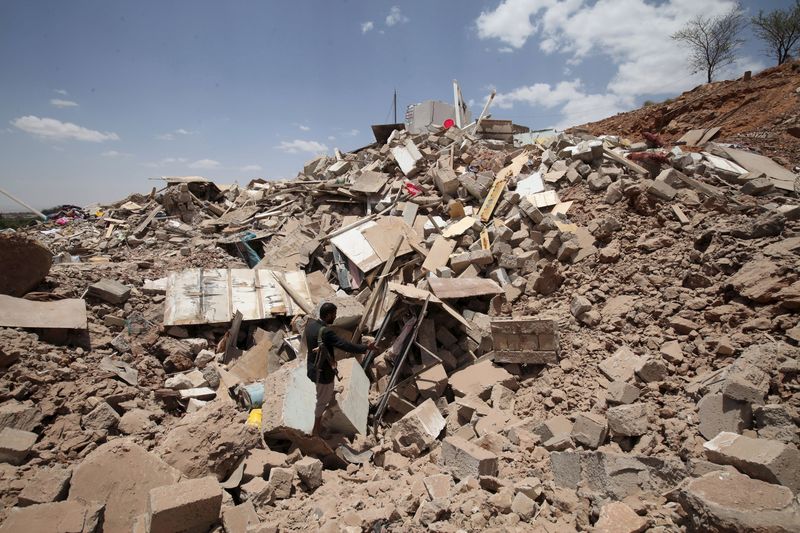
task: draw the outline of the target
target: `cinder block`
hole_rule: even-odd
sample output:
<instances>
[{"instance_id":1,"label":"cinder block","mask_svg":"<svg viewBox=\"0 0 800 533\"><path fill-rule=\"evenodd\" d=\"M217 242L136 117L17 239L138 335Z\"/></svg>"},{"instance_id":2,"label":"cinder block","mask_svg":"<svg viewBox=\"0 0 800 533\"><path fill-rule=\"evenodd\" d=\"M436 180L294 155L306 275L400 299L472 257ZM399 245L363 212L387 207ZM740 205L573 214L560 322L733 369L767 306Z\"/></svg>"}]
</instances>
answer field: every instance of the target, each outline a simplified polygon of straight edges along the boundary
<instances>
[{"instance_id":1,"label":"cinder block","mask_svg":"<svg viewBox=\"0 0 800 533\"><path fill-rule=\"evenodd\" d=\"M498 459L496 455L470 442L455 436L451 436L444 439L442 443L440 460L447 471L457 480L471 476L477 479L481 476L498 476Z\"/></svg>"},{"instance_id":2,"label":"cinder block","mask_svg":"<svg viewBox=\"0 0 800 533\"><path fill-rule=\"evenodd\" d=\"M222 489L214 476L209 476L202 478L189 480L175 484L150 489L148 505L148 511L150 518L150 533L173 533L177 531L207 531L219 520L222 500Z\"/></svg>"},{"instance_id":3,"label":"cinder block","mask_svg":"<svg viewBox=\"0 0 800 533\"><path fill-rule=\"evenodd\" d=\"M37 434L30 432L7 427L0 431L0 462L5 462L14 465L20 465L24 463L37 439Z\"/></svg>"}]
</instances>

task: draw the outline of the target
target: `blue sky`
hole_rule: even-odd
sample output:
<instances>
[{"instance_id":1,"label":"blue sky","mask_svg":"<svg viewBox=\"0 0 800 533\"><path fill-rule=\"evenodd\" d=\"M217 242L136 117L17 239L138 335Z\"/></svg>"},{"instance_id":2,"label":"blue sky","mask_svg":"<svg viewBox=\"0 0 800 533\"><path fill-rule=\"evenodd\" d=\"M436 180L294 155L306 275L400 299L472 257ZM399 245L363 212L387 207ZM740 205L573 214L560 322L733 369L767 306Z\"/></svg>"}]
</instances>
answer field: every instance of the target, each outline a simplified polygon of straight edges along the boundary
<instances>
[{"instance_id":1,"label":"blue sky","mask_svg":"<svg viewBox=\"0 0 800 533\"><path fill-rule=\"evenodd\" d=\"M68 1L6 0L0 6L0 185L38 207L113 201L160 184L147 179L165 175L202 175L223 183L246 183L251 177L291 177L317 153L352 149L372 142L370 124L390 121L392 91L397 89L401 118L405 105L430 98L451 101L452 79L457 78L476 116L492 87L499 92L492 115L536 128L579 124L640 105L644 100L669 97L703 81L683 64L685 55L666 37L696 13L719 13L731 6L730 0L496 0L488 2L437 1L216 1L206 0ZM772 64L752 39L742 49L740 62L727 74L738 77L745 68L758 70ZM749 11L789 6L792 1L745 1ZM0 197L0 210L17 209Z\"/></svg>"}]
</instances>

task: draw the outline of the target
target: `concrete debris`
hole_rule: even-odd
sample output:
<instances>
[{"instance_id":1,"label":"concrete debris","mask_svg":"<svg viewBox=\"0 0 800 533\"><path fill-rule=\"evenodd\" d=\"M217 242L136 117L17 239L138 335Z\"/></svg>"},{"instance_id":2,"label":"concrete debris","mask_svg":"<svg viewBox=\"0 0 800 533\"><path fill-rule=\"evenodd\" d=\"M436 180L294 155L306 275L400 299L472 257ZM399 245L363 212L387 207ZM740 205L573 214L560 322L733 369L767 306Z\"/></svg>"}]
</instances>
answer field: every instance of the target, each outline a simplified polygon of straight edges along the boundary
<instances>
[{"instance_id":1,"label":"concrete debris","mask_svg":"<svg viewBox=\"0 0 800 533\"><path fill-rule=\"evenodd\" d=\"M792 445L777 441L766 439L757 439L729 432L721 432L714 438L703 445L709 460L719 464L732 465L742 472L754 478L786 486L796 493L800 490L800 451Z\"/></svg>"},{"instance_id":2,"label":"concrete debris","mask_svg":"<svg viewBox=\"0 0 800 533\"><path fill-rule=\"evenodd\" d=\"M168 533L176 531L208 531L219 519L222 501L222 489L213 476L183 481L174 485L157 487L150 490L148 504L148 512L149 532L154 533Z\"/></svg>"},{"instance_id":3,"label":"concrete debris","mask_svg":"<svg viewBox=\"0 0 800 533\"><path fill-rule=\"evenodd\" d=\"M511 121L482 118L476 125L447 103L447 116L413 114L419 125L376 125L376 142L349 153L316 156L293 178L221 186L201 176L164 177L165 186L90 209L62 206L55 218L0 233L0 530L47 522L65 530L145 531L404 530L744 530L798 523L796 503L784 496L798 487L796 381L800 371L800 284L796 272L800 217L790 168L726 145L742 141L723 126L707 129L707 117L725 114L702 106L706 86L691 93L701 101L662 112L638 123L664 123L658 132L624 131L625 114L610 120L611 136L593 126L569 132L530 132ZM330 330L366 351L336 346L333 396L314 435L316 395L330 392L309 378L305 326L327 302L338 306ZM791 146L766 147L765 132L746 140L779 159L794 162ZM704 151L684 151L672 142L691 129L683 141ZM681 121L697 104L700 124ZM780 125L797 123L796 113L781 118Z\"/></svg>"},{"instance_id":4,"label":"concrete debris","mask_svg":"<svg viewBox=\"0 0 800 533\"><path fill-rule=\"evenodd\" d=\"M710 472L699 478L688 480L673 498L683 506L693 530L698 531L736 531L754 533L763 531L794 532L799 530L800 518L800 507L790 489L751 478L742 474L723 471Z\"/></svg>"}]
</instances>

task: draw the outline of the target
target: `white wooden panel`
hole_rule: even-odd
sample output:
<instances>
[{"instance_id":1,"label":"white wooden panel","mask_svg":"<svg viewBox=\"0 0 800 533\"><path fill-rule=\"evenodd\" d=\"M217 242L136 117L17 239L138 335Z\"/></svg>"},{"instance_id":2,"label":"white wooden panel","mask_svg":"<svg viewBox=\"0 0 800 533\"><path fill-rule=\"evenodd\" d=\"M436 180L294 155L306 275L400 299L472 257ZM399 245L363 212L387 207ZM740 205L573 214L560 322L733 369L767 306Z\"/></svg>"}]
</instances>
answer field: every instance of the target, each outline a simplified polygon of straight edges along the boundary
<instances>
[{"instance_id":1,"label":"white wooden panel","mask_svg":"<svg viewBox=\"0 0 800 533\"><path fill-rule=\"evenodd\" d=\"M361 232L366 229L375 226L375 222L370 221L343 233L332 238L331 241L343 254L356 264L361 271L365 273L380 265L381 261L368 241Z\"/></svg>"},{"instance_id":2,"label":"white wooden panel","mask_svg":"<svg viewBox=\"0 0 800 533\"><path fill-rule=\"evenodd\" d=\"M203 269L201 273L201 305L204 321L207 323L219 323L230 322L232 315L230 304L230 289L229 285L230 275L228 269Z\"/></svg>"}]
</instances>

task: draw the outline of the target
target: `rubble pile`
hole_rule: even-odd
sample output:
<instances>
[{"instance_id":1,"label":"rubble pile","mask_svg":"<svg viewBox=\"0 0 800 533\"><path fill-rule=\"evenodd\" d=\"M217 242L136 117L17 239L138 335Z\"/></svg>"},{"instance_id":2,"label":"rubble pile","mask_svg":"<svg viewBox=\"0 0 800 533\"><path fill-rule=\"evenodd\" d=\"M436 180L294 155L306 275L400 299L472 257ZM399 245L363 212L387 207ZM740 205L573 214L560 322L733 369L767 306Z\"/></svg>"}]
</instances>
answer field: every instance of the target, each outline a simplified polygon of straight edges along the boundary
<instances>
[{"instance_id":1,"label":"rubble pile","mask_svg":"<svg viewBox=\"0 0 800 533\"><path fill-rule=\"evenodd\" d=\"M396 129L384 143L309 161L295 179L225 186L200 177L166 178L166 187L0 236L0 250L14 249L13 262L26 274L0 278L0 463L3 532L48 523L69 531L276 531L456 530L741 531L798 531L800 475L798 444L800 308L800 205L787 169L736 148L707 142L700 153L677 147L634 147L622 137L559 134L522 146L483 137L475 124L414 134ZM378 348L357 357L337 350L336 400L323 420L323 437L311 436L316 389L306 375L304 327L327 301L339 308L332 330L345 339L375 341Z\"/></svg>"}]
</instances>

